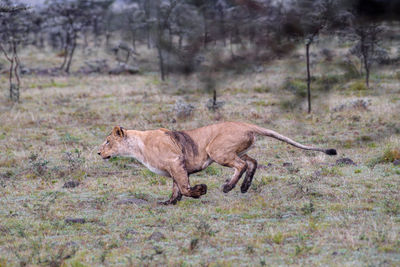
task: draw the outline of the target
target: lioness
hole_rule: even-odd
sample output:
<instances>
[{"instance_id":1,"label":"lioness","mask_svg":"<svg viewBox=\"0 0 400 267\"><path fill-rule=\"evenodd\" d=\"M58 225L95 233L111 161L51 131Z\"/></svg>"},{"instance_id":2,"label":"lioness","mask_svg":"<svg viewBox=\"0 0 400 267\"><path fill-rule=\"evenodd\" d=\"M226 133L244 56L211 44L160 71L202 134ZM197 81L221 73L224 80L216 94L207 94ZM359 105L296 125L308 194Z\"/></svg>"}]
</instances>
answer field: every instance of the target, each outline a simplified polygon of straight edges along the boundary
<instances>
[{"instance_id":1,"label":"lioness","mask_svg":"<svg viewBox=\"0 0 400 267\"><path fill-rule=\"evenodd\" d=\"M257 161L246 154L255 141L255 136L260 135L272 137L290 144L301 149L319 151L323 152L329 155L337 155L336 149L316 148L300 144L276 132L252 124L239 122L224 122L186 131L171 131L163 128L149 131L126 130L122 127L116 126L101 146L98 153L104 160L114 156L125 156L135 158L147 167L151 172L164 176L173 178L173 187L170 199L160 204L175 204L184 196L196 198L207 193L207 187L204 183L190 187L189 175L207 168L211 163L215 162L223 166L235 169L234 175L223 186L223 193L231 192L245 171L246 175L241 186L241 192L246 193L250 186L257 167Z\"/></svg>"}]
</instances>

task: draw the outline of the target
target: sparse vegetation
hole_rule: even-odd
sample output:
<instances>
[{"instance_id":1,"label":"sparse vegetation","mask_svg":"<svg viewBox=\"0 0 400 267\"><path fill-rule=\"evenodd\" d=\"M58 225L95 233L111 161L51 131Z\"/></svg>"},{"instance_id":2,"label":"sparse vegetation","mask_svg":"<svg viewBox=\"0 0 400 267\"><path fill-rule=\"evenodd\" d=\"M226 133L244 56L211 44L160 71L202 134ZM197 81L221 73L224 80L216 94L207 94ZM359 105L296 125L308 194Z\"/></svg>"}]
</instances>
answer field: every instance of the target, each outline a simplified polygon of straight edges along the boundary
<instances>
[{"instance_id":1,"label":"sparse vegetation","mask_svg":"<svg viewBox=\"0 0 400 267\"><path fill-rule=\"evenodd\" d=\"M238 9L215 6L222 1L195 1L199 8L190 13L181 1L166 1L157 13L152 1L137 1L118 16L112 17L104 6L102 19L118 21L129 28L120 32L106 23L98 25L98 32L93 37L86 26L79 31L79 37L67 40L56 31L50 40L55 46L40 48L40 33L30 34L38 37L35 44L19 44L18 56L23 64L19 102L9 101L8 67L6 59L0 59L1 80L0 111L0 266L240 266L309 266L328 265L351 266L400 266L400 164L400 129L399 64L375 63L369 78L369 90L361 76L360 66L347 58L352 42L322 31L309 52L313 105L312 114L307 114L304 39L288 44L297 33L293 24L285 24L285 28L275 27L278 17L255 24L251 19L262 7L257 5L263 1L238 1L255 4L241 14ZM259 138L249 154L258 160L258 170L246 195L240 192L240 182L230 193L224 194L220 188L232 174L232 170L213 164L204 171L191 175L191 185L206 183L209 191L199 199L184 198L176 206L161 206L156 203L169 197L173 184L171 179L154 174L136 160L120 157L103 160L97 155L98 148L115 125L141 130L163 127L174 130L190 129L221 121L241 121L254 123L277 131L305 144L336 148L339 156L330 157L314 152L298 150L270 138ZM134 48L127 60L136 60L142 71L134 75L111 75L101 72L86 73L80 70L92 59L114 62L113 47L119 39L128 40ZM211 87L218 94L217 109L204 91L204 78L195 69L212 63L217 77ZM389 60L398 60L399 26L393 21L390 44L384 35L381 40L384 46L392 46ZM70 61L70 75L52 70ZM156 27L162 27L164 39L154 40ZM289 39L276 34L280 31L295 31ZM158 72L161 57L165 74L162 80ZM196 61L182 65L173 63L180 60ZM279 14L291 17L282 5ZM211 61L213 52L222 60ZM182 24L202 32L188 31ZM95 17L92 25L102 22ZM171 3L177 5L168 13ZM262 38L271 40L266 46ZM238 67L236 61L245 62ZM163 55L154 54L160 49Z\"/></svg>"},{"instance_id":2,"label":"sparse vegetation","mask_svg":"<svg viewBox=\"0 0 400 267\"><path fill-rule=\"evenodd\" d=\"M227 264L249 263L271 265L280 264L284 257L299 265L304 260L311 262L330 261L332 255L348 255L337 260L337 264L373 262L377 264L384 260L397 265L392 254L397 253L399 224L398 213L399 169L391 163L397 156L399 137L393 130L400 119L397 113L387 114L383 109L388 103L390 88L370 97L374 100L367 111L349 107L346 112L333 112L317 106L322 97L314 100L316 115L307 119L300 113L278 113L280 106L260 106L272 110L274 117L268 112L260 112L256 118L248 103L261 100L269 102L269 97L256 93L258 98L249 98L243 102L242 91L226 89L223 99L226 103L223 119L250 121L274 129L306 143L329 142L333 147L338 144L338 153L354 160L358 166L342 164L335 166L337 158L322 158L315 154L292 150L285 145L267 138L261 139L250 153L258 159L260 167L247 194L241 194L238 187L225 196L219 188L231 174L230 170L213 164L204 171L192 176L192 184L205 183L210 187L207 195L197 200L185 199L173 207L156 206L156 202L168 198L172 185L171 180L153 174L135 160L116 157L104 163L96 154L96 149L114 125L114 118L120 118L117 123L128 128L149 129L161 126L173 129L191 128L207 124L214 115L199 103L207 102L208 96L198 92L191 95L190 101L196 108L196 120L184 120L177 125L158 110L171 110L178 96L166 93L161 104L149 98L136 107L136 99L141 99L144 92L151 96L161 85L152 85L153 74L114 78L91 76L83 79L86 85L55 88L32 88L23 92L20 106L13 107L19 110L21 120L16 124L8 112L1 114L0 143L5 149L0 152L0 218L0 256L10 264L25 262L32 265L40 265L45 259L73 266L122 263L135 265L148 264L220 264L215 254ZM62 113L50 112L58 102L62 93L64 99L73 99L79 95L85 94L85 101L62 107ZM102 114L102 118L83 117L79 124L74 118L74 110L85 107L85 111ZM344 103L352 97L331 90L328 104ZM28 84L48 83L45 78L24 77ZM65 224L65 218L86 218L83 224ZM166 238L159 241L147 239L155 231L162 232ZM66 124L53 124L51 130L46 123L36 123L45 119L51 121L63 120ZM79 187L62 188L66 181L80 181ZM294 163L295 172L281 165L289 160ZM367 166L373 157L379 158L373 169ZM35 139L28 145L18 140L30 137ZM48 105L42 105L41 95L47 95ZM75 84L74 77L61 80L69 84ZM270 91L271 99L279 97L280 92ZM390 104L393 110L400 107L398 101ZM147 114L152 114L149 120L137 120ZM129 88L133 82L136 87L119 93L122 88ZM116 204L125 199L133 199L125 204ZM387 81L387 89L392 85L398 81ZM379 232L385 232L386 238L383 242ZM2 98L3 105L8 105L6 98ZM371 247L374 238L380 241ZM238 80L253 79L239 76ZM232 79L228 84L236 84L236 80ZM109 82L116 84L109 90ZM347 140L352 142L351 146L346 145ZM365 258L357 257L362 252ZM360 119L352 120L356 114ZM63 254L58 253L65 246Z\"/></svg>"}]
</instances>

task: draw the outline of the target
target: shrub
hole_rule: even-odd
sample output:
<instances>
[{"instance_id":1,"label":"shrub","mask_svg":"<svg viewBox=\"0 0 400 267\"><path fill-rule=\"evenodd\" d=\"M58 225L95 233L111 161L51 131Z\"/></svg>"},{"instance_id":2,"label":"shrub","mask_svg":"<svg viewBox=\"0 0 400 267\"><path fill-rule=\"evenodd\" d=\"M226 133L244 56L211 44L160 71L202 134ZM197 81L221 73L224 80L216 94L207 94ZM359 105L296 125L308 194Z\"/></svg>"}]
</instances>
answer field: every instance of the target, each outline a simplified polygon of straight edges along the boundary
<instances>
[{"instance_id":1,"label":"shrub","mask_svg":"<svg viewBox=\"0 0 400 267\"><path fill-rule=\"evenodd\" d=\"M276 244L282 244L284 240L284 235L280 232L276 233L276 234L272 236L272 241Z\"/></svg>"},{"instance_id":2,"label":"shrub","mask_svg":"<svg viewBox=\"0 0 400 267\"><path fill-rule=\"evenodd\" d=\"M301 210L304 215L311 214L315 211L315 209L312 201L308 202L310 203L305 203L301 209Z\"/></svg>"},{"instance_id":3,"label":"shrub","mask_svg":"<svg viewBox=\"0 0 400 267\"><path fill-rule=\"evenodd\" d=\"M375 157L369 160L367 164L367 166L371 167L372 168L376 165L382 163L390 163L395 161L396 160L400 160L400 147L392 147L394 146L389 144L383 152L384 153L380 156Z\"/></svg>"},{"instance_id":4,"label":"shrub","mask_svg":"<svg viewBox=\"0 0 400 267\"><path fill-rule=\"evenodd\" d=\"M324 75L317 79L316 83L317 87L313 86L314 89L316 89L324 91L328 91L336 84L337 84L343 80L343 77L338 75L328 74L330 75Z\"/></svg>"},{"instance_id":5,"label":"shrub","mask_svg":"<svg viewBox=\"0 0 400 267\"><path fill-rule=\"evenodd\" d=\"M32 174L30 177L35 177L46 176L48 173L48 166L49 161L45 160L46 159L39 158L38 154L32 153L31 153L29 157L30 169L30 170Z\"/></svg>"},{"instance_id":6,"label":"shrub","mask_svg":"<svg viewBox=\"0 0 400 267\"><path fill-rule=\"evenodd\" d=\"M296 96L301 97L306 97L307 93L307 86L306 82L300 79L290 79L292 80L288 80L284 83L283 88L295 94Z\"/></svg>"},{"instance_id":7,"label":"shrub","mask_svg":"<svg viewBox=\"0 0 400 267\"><path fill-rule=\"evenodd\" d=\"M355 82L354 81L351 85L350 83L349 90L352 91L363 91L368 90L368 88L365 83L365 82L360 80Z\"/></svg>"},{"instance_id":8,"label":"shrub","mask_svg":"<svg viewBox=\"0 0 400 267\"><path fill-rule=\"evenodd\" d=\"M280 103L280 107L285 110L292 110L296 108L297 104L296 102L288 100L286 100L281 102Z\"/></svg>"},{"instance_id":9,"label":"shrub","mask_svg":"<svg viewBox=\"0 0 400 267\"><path fill-rule=\"evenodd\" d=\"M388 214L396 215L400 214L400 204L395 200L389 199L385 199L383 203L384 212Z\"/></svg>"},{"instance_id":10,"label":"shrub","mask_svg":"<svg viewBox=\"0 0 400 267\"><path fill-rule=\"evenodd\" d=\"M85 158L83 156L82 158L81 152L80 150L76 148L73 152L65 152L64 155L64 160L68 163L70 171L71 170L75 170L81 167L85 162Z\"/></svg>"},{"instance_id":11,"label":"shrub","mask_svg":"<svg viewBox=\"0 0 400 267\"><path fill-rule=\"evenodd\" d=\"M254 87L253 90L258 93L267 93L271 91L272 90L268 87L258 86L260 87Z\"/></svg>"},{"instance_id":12,"label":"shrub","mask_svg":"<svg viewBox=\"0 0 400 267\"><path fill-rule=\"evenodd\" d=\"M214 231L208 223L202 219L201 219L197 225L196 223L196 228L198 232L201 237L208 236L214 236L217 232L218 231Z\"/></svg>"},{"instance_id":13,"label":"shrub","mask_svg":"<svg viewBox=\"0 0 400 267\"><path fill-rule=\"evenodd\" d=\"M392 162L396 160L400 160L400 148L394 147L396 148L393 148L389 146L389 147L386 148L383 154L381 162L383 163L387 163Z\"/></svg>"}]
</instances>

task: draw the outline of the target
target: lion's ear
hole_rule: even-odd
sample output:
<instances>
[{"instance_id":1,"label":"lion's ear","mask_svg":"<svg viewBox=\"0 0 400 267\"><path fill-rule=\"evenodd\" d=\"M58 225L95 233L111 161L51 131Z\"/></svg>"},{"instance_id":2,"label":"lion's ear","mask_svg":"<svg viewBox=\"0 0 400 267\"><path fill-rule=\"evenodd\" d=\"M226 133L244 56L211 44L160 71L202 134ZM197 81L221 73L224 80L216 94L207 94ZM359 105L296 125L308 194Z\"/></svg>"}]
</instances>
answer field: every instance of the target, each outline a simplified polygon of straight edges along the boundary
<instances>
[{"instance_id":1,"label":"lion's ear","mask_svg":"<svg viewBox=\"0 0 400 267\"><path fill-rule=\"evenodd\" d=\"M115 126L113 130L113 135L119 137L125 137L126 135L126 131L123 127L117 126Z\"/></svg>"}]
</instances>

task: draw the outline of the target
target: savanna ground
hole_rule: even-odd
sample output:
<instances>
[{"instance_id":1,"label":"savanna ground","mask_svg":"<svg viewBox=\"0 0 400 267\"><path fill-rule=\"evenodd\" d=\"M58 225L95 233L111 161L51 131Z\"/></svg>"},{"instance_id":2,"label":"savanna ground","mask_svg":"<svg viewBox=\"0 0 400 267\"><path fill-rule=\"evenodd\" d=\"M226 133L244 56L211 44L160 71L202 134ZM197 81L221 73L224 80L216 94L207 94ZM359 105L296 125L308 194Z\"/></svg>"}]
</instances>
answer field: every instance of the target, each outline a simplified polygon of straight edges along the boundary
<instances>
[{"instance_id":1,"label":"savanna ground","mask_svg":"<svg viewBox=\"0 0 400 267\"><path fill-rule=\"evenodd\" d=\"M81 75L61 76L24 76L20 103L12 104L6 99L7 79L2 76L0 130L0 266L29 265L97 266L102 265L236 266L285 265L398 266L400 261L400 168L392 163L400 155L400 68L393 65L374 67L370 89L364 88L363 81L343 65L342 48L335 50L336 56L330 62L318 52L330 44L321 42L314 50L313 113L306 115L304 97L304 57L296 56L274 61L255 72L250 69L243 74L230 73L218 85L219 99L225 101L224 107L215 113L205 108L209 97L194 77L171 77L165 82L160 82L158 73L145 71L136 76ZM226 195L220 189L233 170L215 165L191 177L191 184L206 183L209 192L198 200L185 198L175 206L159 206L156 201L168 199L172 185L171 180L153 174L134 160L119 158L104 161L96 154L97 149L115 124L132 129L151 129L162 127L173 129L188 129L223 120L246 121L273 129L303 143L336 148L339 155L334 157L312 152L305 152L269 138L259 138L254 149L249 154L258 159L260 166L248 194L241 194L238 186ZM21 57L24 62L51 66L61 61L53 53L24 52ZM182 119L177 118L173 107L179 98L195 106L193 116ZM338 164L336 160L344 157L352 159L357 165ZM79 182L78 187L64 188L64 183L73 181ZM78 67L85 55L79 54L74 66ZM297 54L305 54L300 48Z\"/></svg>"}]
</instances>

